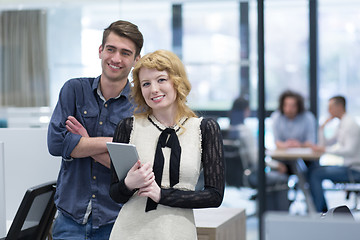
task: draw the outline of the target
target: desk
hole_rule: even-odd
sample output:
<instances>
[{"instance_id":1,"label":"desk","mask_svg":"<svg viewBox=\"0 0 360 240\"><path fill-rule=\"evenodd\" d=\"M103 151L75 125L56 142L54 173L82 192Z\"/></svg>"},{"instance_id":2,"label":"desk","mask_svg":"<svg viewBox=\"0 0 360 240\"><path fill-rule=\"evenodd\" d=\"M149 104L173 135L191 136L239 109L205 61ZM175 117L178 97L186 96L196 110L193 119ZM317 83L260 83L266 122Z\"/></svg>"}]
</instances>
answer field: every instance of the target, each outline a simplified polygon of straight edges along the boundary
<instances>
[{"instance_id":1,"label":"desk","mask_svg":"<svg viewBox=\"0 0 360 240\"><path fill-rule=\"evenodd\" d=\"M245 209L233 208L207 208L205 209L194 209L195 225L196 223L198 240L246 240L246 220Z\"/></svg>"},{"instance_id":2,"label":"desk","mask_svg":"<svg viewBox=\"0 0 360 240\"><path fill-rule=\"evenodd\" d=\"M314 204L311 195L309 191L305 186L306 178L303 173L304 165L303 160L311 160L316 161L321 157L322 153L312 151L310 148L289 148L291 149L286 149L266 150L265 154L270 157L277 160L284 160L289 161L293 171L297 176L299 180L299 185L304 194L306 203L308 208L308 212L312 213L316 212Z\"/></svg>"},{"instance_id":3,"label":"desk","mask_svg":"<svg viewBox=\"0 0 360 240\"><path fill-rule=\"evenodd\" d=\"M321 157L322 153L317 152L313 152L310 148L291 148L287 149L284 149L266 150L266 155L279 160L297 160L300 158L303 160L317 160Z\"/></svg>"}]
</instances>

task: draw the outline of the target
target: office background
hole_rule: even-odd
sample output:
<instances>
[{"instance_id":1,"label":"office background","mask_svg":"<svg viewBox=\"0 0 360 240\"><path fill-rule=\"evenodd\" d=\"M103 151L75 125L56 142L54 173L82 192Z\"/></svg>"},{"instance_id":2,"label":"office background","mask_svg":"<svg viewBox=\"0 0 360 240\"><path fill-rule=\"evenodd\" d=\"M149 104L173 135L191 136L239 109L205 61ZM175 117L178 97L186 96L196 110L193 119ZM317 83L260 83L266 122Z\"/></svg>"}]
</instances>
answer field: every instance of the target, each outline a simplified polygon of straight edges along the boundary
<instances>
[{"instance_id":1,"label":"office background","mask_svg":"<svg viewBox=\"0 0 360 240\"><path fill-rule=\"evenodd\" d=\"M9 127L45 127L57 99L59 91L64 82L70 78L84 76L98 76L101 72L100 61L98 57L98 48L101 42L102 31L113 21L120 19L128 20L138 25L145 38L142 54L159 49L168 49L178 54L185 63L193 89L189 98L189 105L202 114L220 117L219 121L224 128L228 123L225 117L234 99L241 94L250 98L252 117L247 123L253 130L256 137L258 133L257 125L258 94L257 1L211 0L187 0L179 1L161 0L147 1L143 0L91 1L0 0L0 103L2 118L7 119ZM320 123L327 115L327 99L333 95L342 94L348 98L348 112L359 118L360 114L359 80L360 70L357 63L360 58L360 3L356 0L317 0L317 7L317 76L317 116ZM278 95L285 89L297 90L304 95L307 108L311 106L310 57L310 35L309 6L309 0L266 0L264 8L265 50L265 110L269 113L277 108ZM271 130L267 127L265 146L272 147ZM39 116L43 118L37 122L30 122ZM18 56L14 60L8 56ZM37 115L29 114L36 111Z\"/></svg>"}]
</instances>

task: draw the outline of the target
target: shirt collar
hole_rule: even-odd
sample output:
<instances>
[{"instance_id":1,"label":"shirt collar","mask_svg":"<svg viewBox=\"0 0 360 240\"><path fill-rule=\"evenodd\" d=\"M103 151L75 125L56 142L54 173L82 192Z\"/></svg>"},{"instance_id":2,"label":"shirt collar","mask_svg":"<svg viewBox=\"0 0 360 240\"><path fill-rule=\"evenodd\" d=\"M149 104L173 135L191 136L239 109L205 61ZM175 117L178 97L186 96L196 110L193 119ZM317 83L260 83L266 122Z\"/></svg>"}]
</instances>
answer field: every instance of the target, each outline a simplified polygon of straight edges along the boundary
<instances>
[{"instance_id":1,"label":"shirt collar","mask_svg":"<svg viewBox=\"0 0 360 240\"><path fill-rule=\"evenodd\" d=\"M100 89L100 81L101 75L96 78L95 79L92 85L92 90L96 92L103 101L106 102L106 101ZM116 99L120 98L121 95L126 96L124 97L129 98L130 92L131 91L130 84L129 80L127 80L127 82L124 88L117 97L113 98Z\"/></svg>"}]
</instances>

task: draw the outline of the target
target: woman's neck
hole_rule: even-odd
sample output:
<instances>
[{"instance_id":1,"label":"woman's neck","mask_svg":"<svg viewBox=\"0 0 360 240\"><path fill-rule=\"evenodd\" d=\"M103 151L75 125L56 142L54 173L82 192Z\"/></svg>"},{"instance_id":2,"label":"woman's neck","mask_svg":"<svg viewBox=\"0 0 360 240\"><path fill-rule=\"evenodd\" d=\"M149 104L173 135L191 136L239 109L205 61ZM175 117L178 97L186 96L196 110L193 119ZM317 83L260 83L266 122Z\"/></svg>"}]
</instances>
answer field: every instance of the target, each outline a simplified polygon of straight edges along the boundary
<instances>
[{"instance_id":1,"label":"woman's neck","mask_svg":"<svg viewBox=\"0 0 360 240\"><path fill-rule=\"evenodd\" d=\"M163 125L167 127L172 127L176 124L175 119L175 114L160 113L154 112L153 111L153 116Z\"/></svg>"}]
</instances>

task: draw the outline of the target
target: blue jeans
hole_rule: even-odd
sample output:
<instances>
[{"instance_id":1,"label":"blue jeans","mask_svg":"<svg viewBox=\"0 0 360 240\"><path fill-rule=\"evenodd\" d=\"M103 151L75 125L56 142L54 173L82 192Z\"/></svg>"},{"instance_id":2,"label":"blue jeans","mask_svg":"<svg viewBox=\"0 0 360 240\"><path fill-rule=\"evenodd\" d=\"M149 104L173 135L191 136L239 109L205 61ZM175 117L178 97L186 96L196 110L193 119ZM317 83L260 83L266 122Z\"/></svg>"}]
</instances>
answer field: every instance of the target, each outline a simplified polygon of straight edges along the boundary
<instances>
[{"instance_id":1,"label":"blue jeans","mask_svg":"<svg viewBox=\"0 0 360 240\"><path fill-rule=\"evenodd\" d=\"M58 215L55 220L53 226L52 232L53 240L93 240L108 240L113 226L113 224L109 224L104 226L102 226L98 229L92 229L92 219L90 215L87 224L79 224L72 219L63 215L58 210Z\"/></svg>"},{"instance_id":2,"label":"blue jeans","mask_svg":"<svg viewBox=\"0 0 360 240\"><path fill-rule=\"evenodd\" d=\"M310 191L312 195L317 212L325 212L328 210L324 194L324 190L322 186L322 181L326 179L330 180L334 182L350 182L349 175L350 170L353 176L355 181L360 181L360 172L351 170L347 167L343 166L321 166L316 168L310 169L309 176L309 183Z\"/></svg>"}]
</instances>

